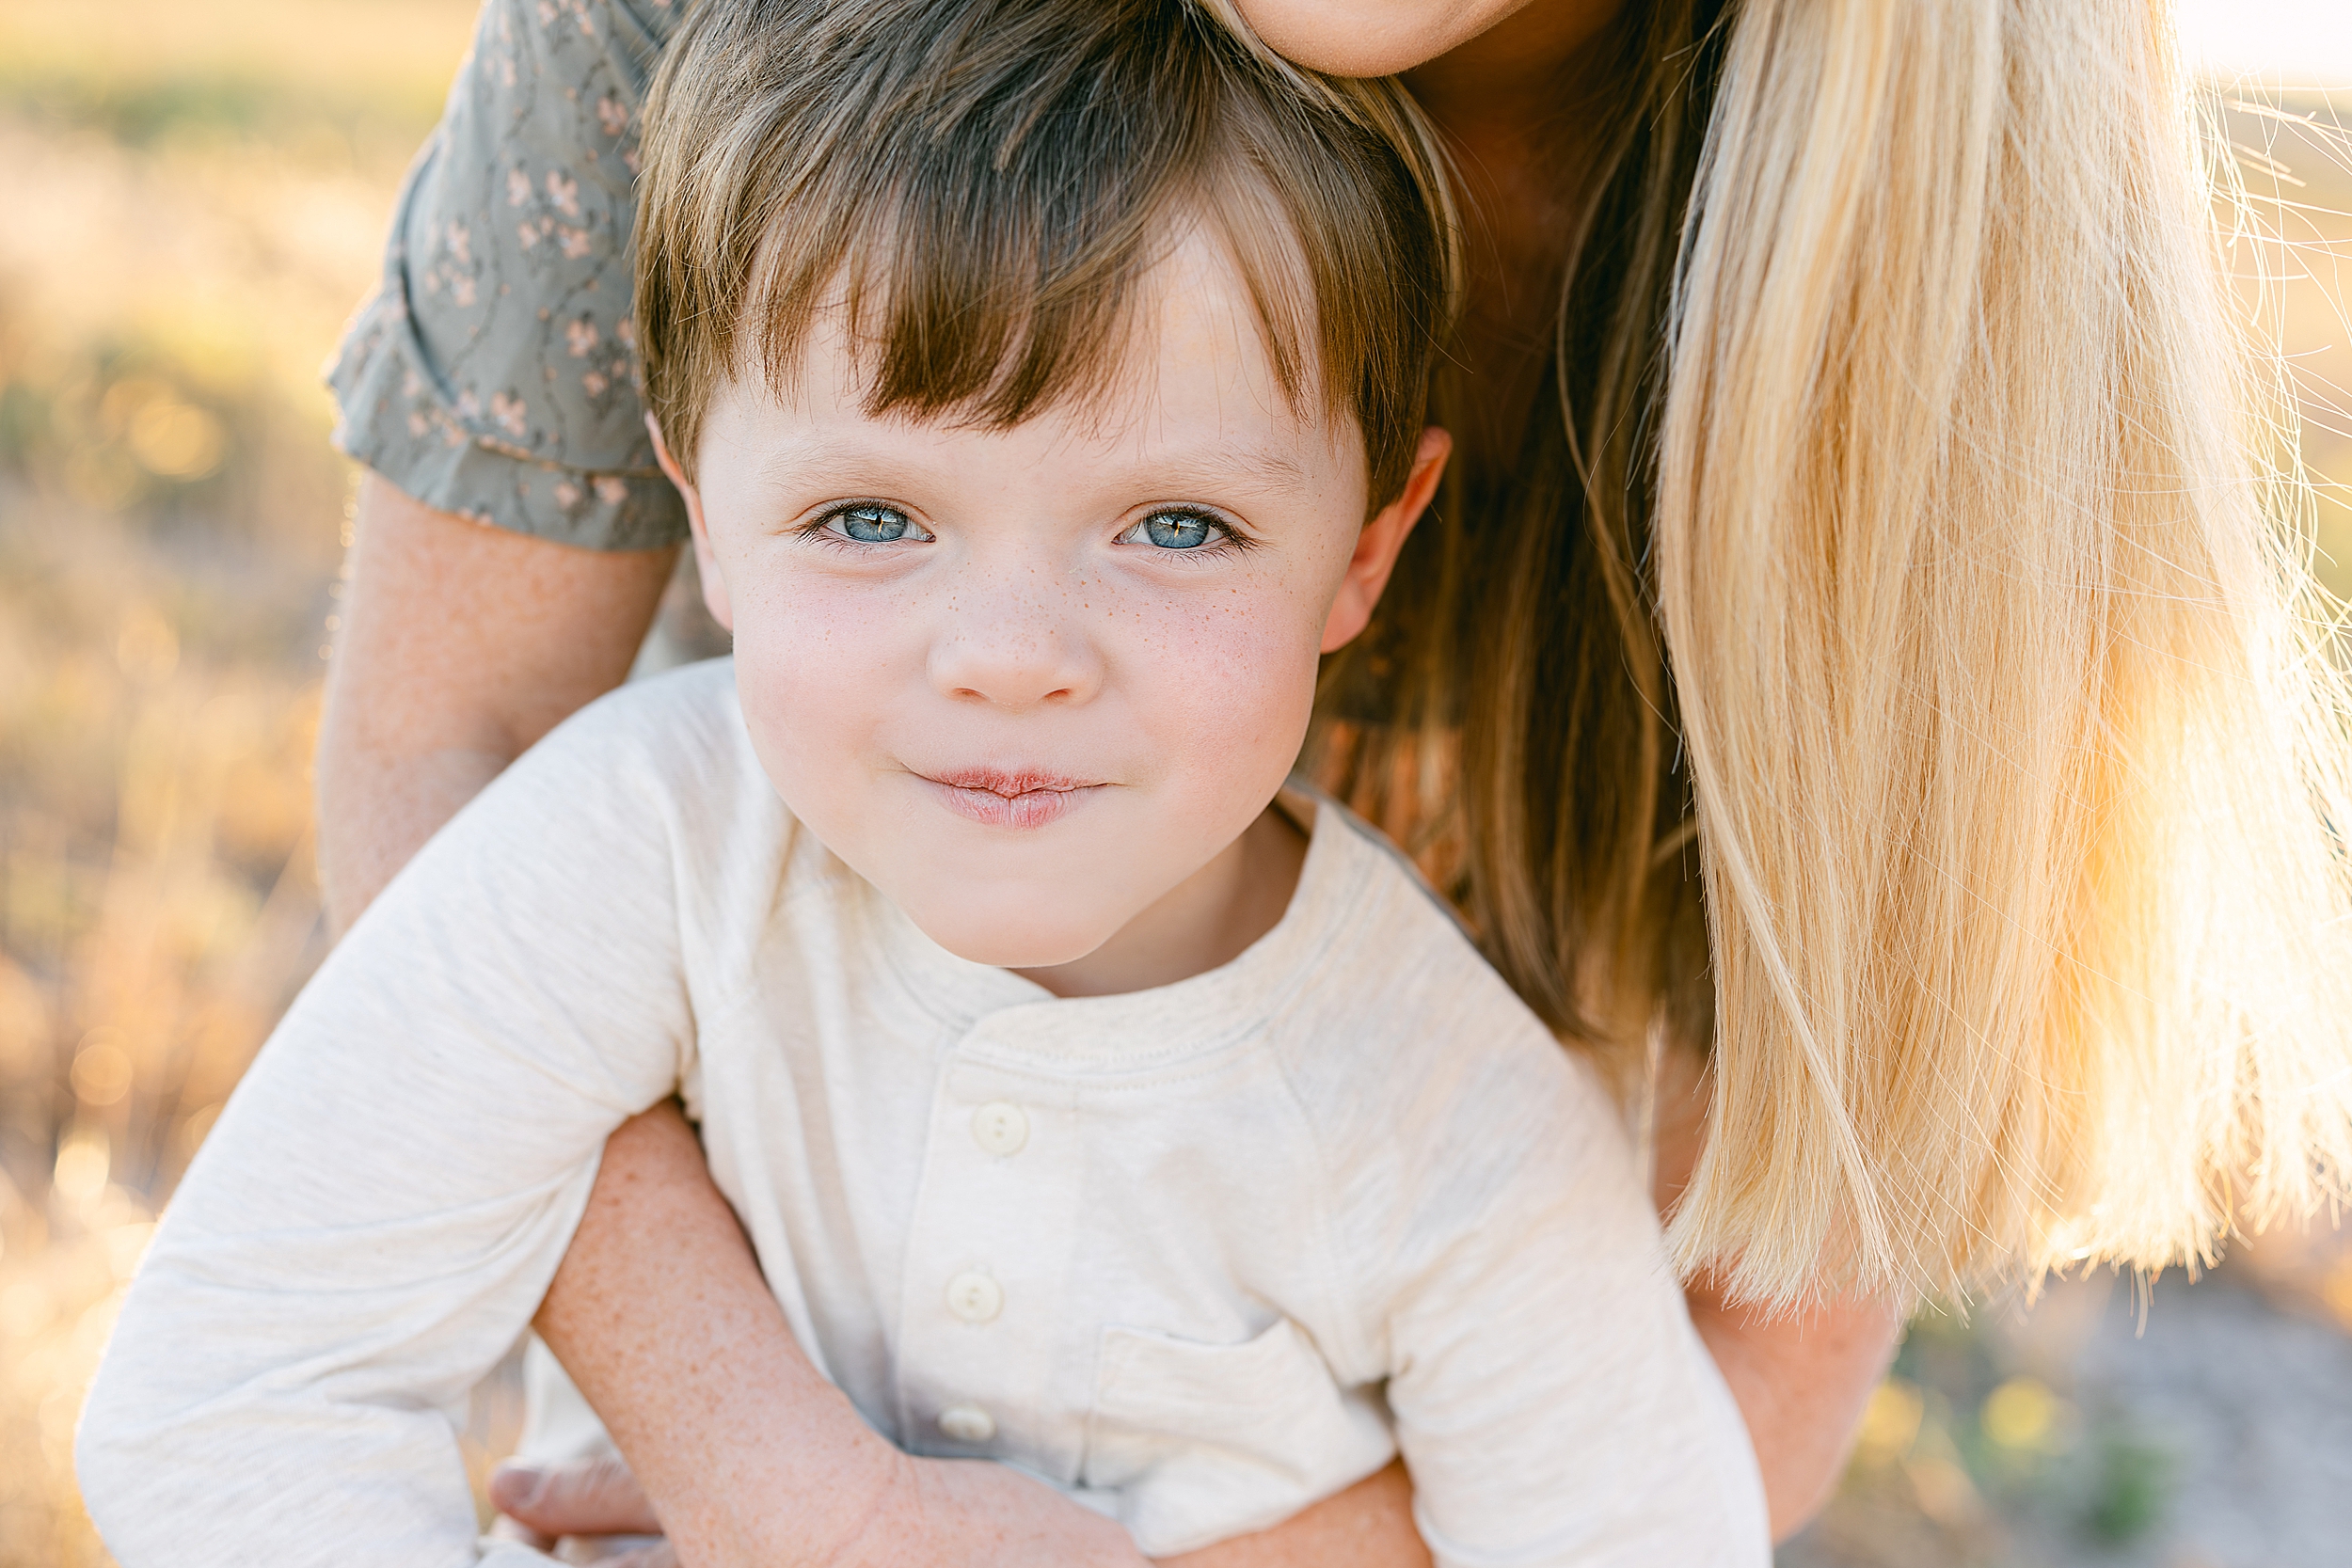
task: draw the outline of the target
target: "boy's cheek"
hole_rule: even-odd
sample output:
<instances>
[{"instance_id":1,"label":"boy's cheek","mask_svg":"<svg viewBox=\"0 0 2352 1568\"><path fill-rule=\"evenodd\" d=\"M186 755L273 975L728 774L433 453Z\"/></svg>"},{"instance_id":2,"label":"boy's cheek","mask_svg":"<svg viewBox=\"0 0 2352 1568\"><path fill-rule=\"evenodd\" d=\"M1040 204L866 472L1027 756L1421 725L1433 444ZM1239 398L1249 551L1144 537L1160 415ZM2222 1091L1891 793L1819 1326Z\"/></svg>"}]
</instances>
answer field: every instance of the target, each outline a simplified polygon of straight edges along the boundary
<instances>
[{"instance_id":1,"label":"boy's cheek","mask_svg":"<svg viewBox=\"0 0 2352 1568\"><path fill-rule=\"evenodd\" d=\"M745 724L767 773L788 807L825 836L818 817L826 808L865 803L870 790L876 721L888 711L887 683L871 656L862 658L855 635L818 619L763 621L755 627L737 633L735 678Z\"/></svg>"},{"instance_id":2,"label":"boy's cheek","mask_svg":"<svg viewBox=\"0 0 2352 1568\"><path fill-rule=\"evenodd\" d=\"M1306 725L1319 667L1321 628L1307 601L1285 594L1231 594L1219 602L1191 606L1136 637L1121 665L1143 711L1183 717L1196 742L1218 751L1250 748L1263 736Z\"/></svg>"},{"instance_id":3,"label":"boy's cheek","mask_svg":"<svg viewBox=\"0 0 2352 1568\"><path fill-rule=\"evenodd\" d=\"M864 710L877 715L906 700L906 683L920 679L924 665L924 619L896 594L775 579L737 594L734 647L739 690L765 692L770 705L802 722L830 709Z\"/></svg>"}]
</instances>

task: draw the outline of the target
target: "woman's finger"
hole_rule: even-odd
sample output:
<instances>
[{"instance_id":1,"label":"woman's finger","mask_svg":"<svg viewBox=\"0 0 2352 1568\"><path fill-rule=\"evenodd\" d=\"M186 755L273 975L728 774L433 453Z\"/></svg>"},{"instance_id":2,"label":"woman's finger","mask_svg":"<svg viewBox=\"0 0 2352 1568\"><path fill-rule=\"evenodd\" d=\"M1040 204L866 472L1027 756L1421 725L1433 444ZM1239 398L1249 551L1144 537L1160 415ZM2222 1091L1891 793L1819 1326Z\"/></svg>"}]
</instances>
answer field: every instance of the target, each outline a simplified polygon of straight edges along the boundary
<instances>
[{"instance_id":1,"label":"woman's finger","mask_svg":"<svg viewBox=\"0 0 2352 1568\"><path fill-rule=\"evenodd\" d=\"M507 1464L501 1466L491 1479L490 1495L493 1505L501 1513L547 1537L659 1533L661 1528L652 1507L625 1464L615 1457L546 1465Z\"/></svg>"}]
</instances>

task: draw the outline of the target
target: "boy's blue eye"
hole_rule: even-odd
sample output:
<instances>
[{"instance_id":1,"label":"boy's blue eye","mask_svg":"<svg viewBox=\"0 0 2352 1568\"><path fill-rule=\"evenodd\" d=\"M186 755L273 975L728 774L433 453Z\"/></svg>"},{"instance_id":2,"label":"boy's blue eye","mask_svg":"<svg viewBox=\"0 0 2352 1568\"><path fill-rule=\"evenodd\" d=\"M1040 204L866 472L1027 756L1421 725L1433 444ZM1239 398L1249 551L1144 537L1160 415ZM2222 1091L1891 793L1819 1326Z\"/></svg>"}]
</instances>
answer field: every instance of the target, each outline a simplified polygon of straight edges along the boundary
<instances>
[{"instance_id":1,"label":"boy's blue eye","mask_svg":"<svg viewBox=\"0 0 2352 1568\"><path fill-rule=\"evenodd\" d=\"M1152 514L1121 535L1122 542L1146 543L1159 548L1174 550L1191 550L1215 542L1220 537L1230 537L1227 531L1213 518L1188 512L1164 511Z\"/></svg>"},{"instance_id":2,"label":"boy's blue eye","mask_svg":"<svg viewBox=\"0 0 2352 1568\"><path fill-rule=\"evenodd\" d=\"M832 515L832 520L846 538L862 543L918 542L930 540L932 536L900 510L884 505L866 503L845 508Z\"/></svg>"}]
</instances>

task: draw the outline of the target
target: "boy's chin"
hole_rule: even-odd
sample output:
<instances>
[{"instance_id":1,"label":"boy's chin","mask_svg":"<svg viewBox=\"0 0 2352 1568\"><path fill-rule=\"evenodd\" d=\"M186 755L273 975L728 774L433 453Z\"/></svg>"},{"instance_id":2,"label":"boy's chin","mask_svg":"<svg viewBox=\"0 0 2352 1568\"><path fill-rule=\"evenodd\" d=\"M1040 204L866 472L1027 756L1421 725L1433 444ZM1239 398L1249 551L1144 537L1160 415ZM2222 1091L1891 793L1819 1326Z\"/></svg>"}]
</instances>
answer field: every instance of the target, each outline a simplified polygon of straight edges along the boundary
<instances>
[{"instance_id":1,"label":"boy's chin","mask_svg":"<svg viewBox=\"0 0 2352 1568\"><path fill-rule=\"evenodd\" d=\"M905 911L920 929L945 950L967 961L1004 969L1024 970L1046 968L1077 961L1097 950L1124 925L1123 917L1106 912L1090 919L1069 911L1049 911L964 908Z\"/></svg>"}]
</instances>

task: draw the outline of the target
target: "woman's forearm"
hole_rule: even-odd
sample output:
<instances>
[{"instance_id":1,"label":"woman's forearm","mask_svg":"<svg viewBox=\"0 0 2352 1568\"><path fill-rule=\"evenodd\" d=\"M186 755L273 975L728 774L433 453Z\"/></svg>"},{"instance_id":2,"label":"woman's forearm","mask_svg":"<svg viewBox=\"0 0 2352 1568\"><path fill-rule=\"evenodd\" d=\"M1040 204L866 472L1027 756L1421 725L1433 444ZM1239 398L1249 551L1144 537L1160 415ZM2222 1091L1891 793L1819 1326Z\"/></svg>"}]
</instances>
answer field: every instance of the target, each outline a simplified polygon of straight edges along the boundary
<instances>
[{"instance_id":1,"label":"woman's forearm","mask_svg":"<svg viewBox=\"0 0 2352 1568\"><path fill-rule=\"evenodd\" d=\"M882 1442L800 1351L728 1205L710 1181L695 1134L673 1106L627 1122L609 1143L588 1207L535 1324L606 1423L685 1563L700 1568L737 1563L938 1564L1016 1560L1050 1568L1141 1563L1116 1527L1001 1465L909 1461ZM1277 1528L1175 1559L1184 1568L1302 1568L1343 1560L1358 1568L1424 1568L1429 1560L1410 1520L1410 1484L1394 1465ZM526 1511L527 1523L551 1534L612 1528L598 1513L612 1499L583 1496L570 1517L546 1507Z\"/></svg>"},{"instance_id":2,"label":"woman's forearm","mask_svg":"<svg viewBox=\"0 0 2352 1568\"><path fill-rule=\"evenodd\" d=\"M1722 1371L1740 1409L1758 1456L1775 1543L1786 1540L1808 1524L1836 1489L1865 1405L1889 1362L1902 1323L1899 1314L1875 1297L1834 1300L1793 1314L1766 1316L1727 1305L1710 1284L1702 1281L1687 1291L1692 1322Z\"/></svg>"},{"instance_id":3,"label":"woman's forearm","mask_svg":"<svg viewBox=\"0 0 2352 1568\"><path fill-rule=\"evenodd\" d=\"M1119 1561L1076 1506L987 1465L922 1466L885 1446L802 1354L726 1202L711 1183L695 1135L674 1108L664 1107L628 1123L610 1142L588 1211L541 1311L538 1326L612 1431L688 1564L951 1561L958 1550L925 1545L937 1520L961 1538L987 1530L1040 1564ZM1758 1453L1776 1538L1802 1528L1833 1488L1864 1402L1883 1369L1900 1322L1893 1311L1872 1301L1830 1304L1798 1315L1767 1318L1732 1307L1704 1283L1690 1292L1692 1316L1740 1404ZM1411 1522L1409 1480L1394 1465L1277 1528L1172 1560L1184 1568L1281 1568L1343 1561L1367 1568L1422 1568L1429 1560ZM1661 1160L1680 1159L1671 1121L1661 1127ZM538 1528L592 1529L542 1515Z\"/></svg>"},{"instance_id":4,"label":"woman's forearm","mask_svg":"<svg viewBox=\"0 0 2352 1568\"><path fill-rule=\"evenodd\" d=\"M330 667L316 764L320 866L330 926L342 930L433 832L519 754L564 717L622 681L650 623L675 550L596 551L532 538L437 511L370 473L359 489L340 640Z\"/></svg>"},{"instance_id":5,"label":"woman's forearm","mask_svg":"<svg viewBox=\"0 0 2352 1568\"><path fill-rule=\"evenodd\" d=\"M1319 1568L1327 1564L1346 1564L1350 1568L1429 1568L1431 1558L1412 1521L1412 1486L1402 1463L1392 1463L1383 1470L1273 1528L1162 1561L1164 1568Z\"/></svg>"},{"instance_id":6,"label":"woman's forearm","mask_svg":"<svg viewBox=\"0 0 2352 1568\"><path fill-rule=\"evenodd\" d=\"M1741 1412L1759 1463L1775 1542L1785 1541L1808 1523L1835 1490L1868 1396L1886 1369L1901 1328L1901 1313L1875 1296L1836 1298L1790 1313L1767 1314L1731 1306L1712 1279L1701 1278L1685 1291L1692 1321L1715 1359ZM1670 1049L1662 1059L1656 1090L1654 1196L1662 1214L1670 1212L1689 1179L1704 1142L1708 1085L1703 1065L1692 1053Z\"/></svg>"},{"instance_id":7,"label":"woman's forearm","mask_svg":"<svg viewBox=\"0 0 2352 1568\"><path fill-rule=\"evenodd\" d=\"M870 1505L888 1477L879 1441L842 1395L818 1374L796 1343L729 1206L709 1180L698 1139L675 1107L665 1105L628 1122L610 1139L586 1212L534 1324L606 1424L685 1562L699 1565L762 1560L761 1540L787 1537L809 1551L789 1560L824 1562L838 1525Z\"/></svg>"}]
</instances>

